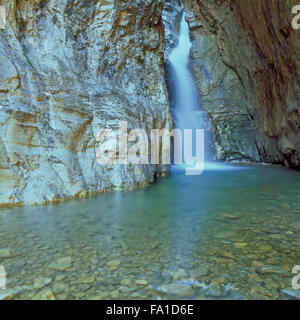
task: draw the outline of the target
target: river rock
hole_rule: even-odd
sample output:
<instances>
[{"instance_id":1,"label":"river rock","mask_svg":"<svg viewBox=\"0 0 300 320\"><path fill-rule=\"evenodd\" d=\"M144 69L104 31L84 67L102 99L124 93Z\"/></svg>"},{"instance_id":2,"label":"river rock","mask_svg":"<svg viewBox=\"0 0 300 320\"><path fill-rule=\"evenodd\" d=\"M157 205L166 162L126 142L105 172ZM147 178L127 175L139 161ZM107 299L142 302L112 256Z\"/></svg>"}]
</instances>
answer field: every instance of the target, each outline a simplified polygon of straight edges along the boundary
<instances>
[{"instance_id":1,"label":"river rock","mask_svg":"<svg viewBox=\"0 0 300 320\"><path fill-rule=\"evenodd\" d=\"M289 298L296 299L300 299L300 290L298 290L291 288L284 288L286 289L281 289L280 291L283 295L284 296L288 297Z\"/></svg>"},{"instance_id":2,"label":"river rock","mask_svg":"<svg viewBox=\"0 0 300 320\"><path fill-rule=\"evenodd\" d=\"M14 257L13 256L13 255L12 251L8 248L0 248L0 257L1 259L8 258Z\"/></svg>"},{"instance_id":3,"label":"river rock","mask_svg":"<svg viewBox=\"0 0 300 320\"><path fill-rule=\"evenodd\" d=\"M228 292L226 292L226 291L216 287L213 286L211 287L205 292L205 296L212 298L223 298L227 296Z\"/></svg>"},{"instance_id":4,"label":"river rock","mask_svg":"<svg viewBox=\"0 0 300 320\"><path fill-rule=\"evenodd\" d=\"M94 283L96 280L96 276L92 275L92 276L87 277L81 281L83 282L81 283L87 284Z\"/></svg>"},{"instance_id":5,"label":"river rock","mask_svg":"<svg viewBox=\"0 0 300 320\"><path fill-rule=\"evenodd\" d=\"M0 300L8 300L13 299L16 295L17 294L16 290L12 289L0 289Z\"/></svg>"},{"instance_id":6,"label":"river rock","mask_svg":"<svg viewBox=\"0 0 300 320\"><path fill-rule=\"evenodd\" d=\"M173 278L176 280L182 279L188 276L187 275L187 274L185 270L184 269L181 269L177 270L177 271L173 273Z\"/></svg>"},{"instance_id":7,"label":"river rock","mask_svg":"<svg viewBox=\"0 0 300 320\"><path fill-rule=\"evenodd\" d=\"M139 279L134 282L138 285L142 285L143 286L148 285L148 284L147 280L143 279Z\"/></svg>"},{"instance_id":8,"label":"river rock","mask_svg":"<svg viewBox=\"0 0 300 320\"><path fill-rule=\"evenodd\" d=\"M59 271L66 271L66 270L71 268L72 266L72 258L70 257L65 257L60 259L59 259L55 262L52 263L48 265L48 269Z\"/></svg>"},{"instance_id":9,"label":"river rock","mask_svg":"<svg viewBox=\"0 0 300 320\"><path fill-rule=\"evenodd\" d=\"M259 269L258 270L259 273L270 275L272 274L284 276L288 277L292 275L291 274L282 268L277 266L271 265L267 265L263 266Z\"/></svg>"},{"instance_id":10,"label":"river rock","mask_svg":"<svg viewBox=\"0 0 300 320\"><path fill-rule=\"evenodd\" d=\"M297 230L300 230L300 221L295 221L294 223L290 224L291 227Z\"/></svg>"},{"instance_id":11,"label":"river rock","mask_svg":"<svg viewBox=\"0 0 300 320\"><path fill-rule=\"evenodd\" d=\"M237 248L240 249L240 248L244 248L248 246L248 243L246 242L237 242L233 245Z\"/></svg>"},{"instance_id":12,"label":"river rock","mask_svg":"<svg viewBox=\"0 0 300 320\"><path fill-rule=\"evenodd\" d=\"M113 271L117 269L118 269L119 265L120 267L121 261L122 260L117 259L115 260L109 261L107 264L111 271Z\"/></svg>"},{"instance_id":13,"label":"river rock","mask_svg":"<svg viewBox=\"0 0 300 320\"><path fill-rule=\"evenodd\" d=\"M155 288L157 292L163 293L167 296L173 296L178 298L182 298L191 296L193 292L193 290L192 286L188 284L178 283L173 283L164 285L156 287Z\"/></svg>"},{"instance_id":14,"label":"river rock","mask_svg":"<svg viewBox=\"0 0 300 320\"><path fill-rule=\"evenodd\" d=\"M193 268L190 272L190 276L197 279L198 278L204 277L204 276L208 275L209 271L205 266L200 266L196 268Z\"/></svg>"},{"instance_id":15,"label":"river rock","mask_svg":"<svg viewBox=\"0 0 300 320\"><path fill-rule=\"evenodd\" d=\"M50 278L39 278L34 280L34 288L37 289L41 289L48 285L52 282L52 279Z\"/></svg>"},{"instance_id":16,"label":"river rock","mask_svg":"<svg viewBox=\"0 0 300 320\"><path fill-rule=\"evenodd\" d=\"M32 300L55 300L55 297L52 291L48 289L46 289L42 291L32 297Z\"/></svg>"}]
</instances>

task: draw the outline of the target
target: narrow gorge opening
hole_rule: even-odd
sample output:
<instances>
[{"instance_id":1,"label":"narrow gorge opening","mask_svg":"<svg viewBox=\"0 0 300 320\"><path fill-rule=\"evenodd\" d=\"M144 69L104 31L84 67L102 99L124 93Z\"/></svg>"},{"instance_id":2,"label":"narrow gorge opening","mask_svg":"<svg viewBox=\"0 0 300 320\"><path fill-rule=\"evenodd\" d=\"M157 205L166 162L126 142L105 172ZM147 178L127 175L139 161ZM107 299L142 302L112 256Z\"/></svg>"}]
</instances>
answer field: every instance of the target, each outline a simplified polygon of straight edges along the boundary
<instances>
[{"instance_id":1,"label":"narrow gorge opening","mask_svg":"<svg viewBox=\"0 0 300 320\"><path fill-rule=\"evenodd\" d=\"M212 160L209 141L212 141L211 132L207 129L209 126L207 115L201 110L200 103L200 97L192 74L189 67L189 62L191 43L189 33L189 27L185 19L185 12L183 12L180 22L177 46L171 51L168 57L170 67L172 90L174 94L171 109L173 116L176 129L177 128L184 132L185 129L189 129L193 130L193 140L190 147L195 151L196 137L194 132L198 129L204 129L204 159L207 163Z\"/></svg>"},{"instance_id":2,"label":"narrow gorge opening","mask_svg":"<svg viewBox=\"0 0 300 320\"><path fill-rule=\"evenodd\" d=\"M190 31L188 23L186 19L185 5L184 1L178 1L178 7L169 9L174 11L169 15L173 15L173 20L165 22L167 43L165 56L166 60L165 64L166 82L168 90L170 106L174 122L175 128L180 130L182 134L182 140L184 140L184 130L193 130L192 141L188 142L195 156L196 150L196 130L204 130L204 138L203 147L204 155L203 159L204 161L203 170L223 170L231 168L217 161L217 156L211 119L208 116L207 112L203 111L201 107L201 98L191 68L191 51L192 43L190 37ZM173 165L173 171L175 172L181 168L190 167L194 167L194 165L189 166L185 165ZM174 32L172 42L169 38L171 32ZM182 152L182 158L184 161L184 152Z\"/></svg>"}]
</instances>

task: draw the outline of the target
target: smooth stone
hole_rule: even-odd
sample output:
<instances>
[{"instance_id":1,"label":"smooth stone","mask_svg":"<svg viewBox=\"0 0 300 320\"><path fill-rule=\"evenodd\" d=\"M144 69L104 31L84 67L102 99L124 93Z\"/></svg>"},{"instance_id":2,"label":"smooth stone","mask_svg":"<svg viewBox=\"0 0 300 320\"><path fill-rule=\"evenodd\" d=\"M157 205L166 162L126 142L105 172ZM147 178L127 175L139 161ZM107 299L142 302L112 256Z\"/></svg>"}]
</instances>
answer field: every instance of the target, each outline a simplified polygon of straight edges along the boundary
<instances>
[{"instance_id":1,"label":"smooth stone","mask_svg":"<svg viewBox=\"0 0 300 320\"><path fill-rule=\"evenodd\" d=\"M201 266L196 269L194 269L190 272L190 276L197 278L197 277L201 277L206 276L209 272L209 271L206 267L202 266Z\"/></svg>"},{"instance_id":2,"label":"smooth stone","mask_svg":"<svg viewBox=\"0 0 300 320\"><path fill-rule=\"evenodd\" d=\"M121 263L121 260L117 259L118 260L113 260L108 262L107 264L110 269L111 271L112 269L112 271L117 269Z\"/></svg>"},{"instance_id":3,"label":"smooth stone","mask_svg":"<svg viewBox=\"0 0 300 320\"><path fill-rule=\"evenodd\" d=\"M62 293L60 294L59 294L56 296L57 300L67 300L68 298L68 293Z\"/></svg>"},{"instance_id":4,"label":"smooth stone","mask_svg":"<svg viewBox=\"0 0 300 320\"><path fill-rule=\"evenodd\" d=\"M225 258L231 259L232 260L236 260L236 259L235 255L234 257L232 253L228 252L221 252L221 256Z\"/></svg>"},{"instance_id":5,"label":"smooth stone","mask_svg":"<svg viewBox=\"0 0 300 320\"><path fill-rule=\"evenodd\" d=\"M227 219L234 220L238 219L238 217L233 215L226 214L222 214L224 215L221 215L221 217Z\"/></svg>"},{"instance_id":6,"label":"smooth stone","mask_svg":"<svg viewBox=\"0 0 300 320\"><path fill-rule=\"evenodd\" d=\"M260 268L264 266L265 264L259 261L252 261L252 265L257 268Z\"/></svg>"},{"instance_id":7,"label":"smooth stone","mask_svg":"<svg viewBox=\"0 0 300 320\"><path fill-rule=\"evenodd\" d=\"M212 287L211 287L206 291L205 296L215 298L219 298L224 297L228 294L226 292L218 288Z\"/></svg>"},{"instance_id":8,"label":"smooth stone","mask_svg":"<svg viewBox=\"0 0 300 320\"><path fill-rule=\"evenodd\" d=\"M135 283L138 285L146 285L149 283L147 281L143 279L138 279L140 280L136 280Z\"/></svg>"},{"instance_id":9,"label":"smooth stone","mask_svg":"<svg viewBox=\"0 0 300 320\"><path fill-rule=\"evenodd\" d=\"M295 232L289 230L284 233L288 235L293 235L294 233Z\"/></svg>"},{"instance_id":10,"label":"smooth stone","mask_svg":"<svg viewBox=\"0 0 300 320\"><path fill-rule=\"evenodd\" d=\"M264 245L257 248L259 249L256 250L263 252L272 252L272 250L273 250L271 246Z\"/></svg>"},{"instance_id":11,"label":"smooth stone","mask_svg":"<svg viewBox=\"0 0 300 320\"><path fill-rule=\"evenodd\" d=\"M267 228L266 233L273 234L279 234L282 232L280 230L276 229L268 229Z\"/></svg>"},{"instance_id":12,"label":"smooth stone","mask_svg":"<svg viewBox=\"0 0 300 320\"><path fill-rule=\"evenodd\" d=\"M300 230L300 222L294 222L289 225L289 226L295 229Z\"/></svg>"},{"instance_id":13,"label":"smooth stone","mask_svg":"<svg viewBox=\"0 0 300 320\"><path fill-rule=\"evenodd\" d=\"M59 271L64 271L72 267L72 258L70 257L65 257L60 259L59 259L55 262L51 263L47 268L52 270Z\"/></svg>"},{"instance_id":14,"label":"smooth stone","mask_svg":"<svg viewBox=\"0 0 300 320\"><path fill-rule=\"evenodd\" d=\"M290 275L287 271L280 267L272 265L266 265L257 270L259 273L266 274L271 275L269 274L274 274L286 276L290 276Z\"/></svg>"},{"instance_id":15,"label":"smooth stone","mask_svg":"<svg viewBox=\"0 0 300 320\"><path fill-rule=\"evenodd\" d=\"M86 294L83 292L78 292L80 293L76 293L75 296L75 297L80 299L81 298L85 297Z\"/></svg>"},{"instance_id":16,"label":"smooth stone","mask_svg":"<svg viewBox=\"0 0 300 320\"><path fill-rule=\"evenodd\" d=\"M41 289L48 285L52 282L52 279L48 278L39 278L34 280L34 288L37 289Z\"/></svg>"},{"instance_id":17,"label":"smooth stone","mask_svg":"<svg viewBox=\"0 0 300 320\"><path fill-rule=\"evenodd\" d=\"M276 265L280 262L279 261L273 258L269 258L265 260L266 264L272 265Z\"/></svg>"},{"instance_id":18,"label":"smooth stone","mask_svg":"<svg viewBox=\"0 0 300 320\"><path fill-rule=\"evenodd\" d=\"M47 289L45 290L44 290L40 292L34 296L33 295L32 300L55 300L55 297L51 290Z\"/></svg>"},{"instance_id":19,"label":"smooth stone","mask_svg":"<svg viewBox=\"0 0 300 320\"><path fill-rule=\"evenodd\" d=\"M119 299L119 294L120 296L119 290L115 290L111 292L111 295L112 299Z\"/></svg>"},{"instance_id":20,"label":"smooth stone","mask_svg":"<svg viewBox=\"0 0 300 320\"><path fill-rule=\"evenodd\" d=\"M17 262L13 263L13 268L18 270L22 269L26 266L26 262L21 260L19 261L15 261Z\"/></svg>"},{"instance_id":21,"label":"smooth stone","mask_svg":"<svg viewBox=\"0 0 300 320\"><path fill-rule=\"evenodd\" d=\"M11 289L0 289L0 300L8 300L12 299L16 296L17 292L15 290Z\"/></svg>"},{"instance_id":22,"label":"smooth stone","mask_svg":"<svg viewBox=\"0 0 300 320\"><path fill-rule=\"evenodd\" d=\"M237 249L242 248L249 246L248 245L248 243L244 242L238 242L234 244L235 248L239 248Z\"/></svg>"},{"instance_id":23,"label":"smooth stone","mask_svg":"<svg viewBox=\"0 0 300 320\"><path fill-rule=\"evenodd\" d=\"M57 293L61 293L68 292L69 290L68 284L67 286L65 283L59 282L61 283L55 283L53 287L53 290L55 294Z\"/></svg>"},{"instance_id":24,"label":"smooth stone","mask_svg":"<svg viewBox=\"0 0 300 320\"><path fill-rule=\"evenodd\" d=\"M180 269L173 274L173 278L176 280L181 279L187 277L187 274L184 269Z\"/></svg>"},{"instance_id":25,"label":"smooth stone","mask_svg":"<svg viewBox=\"0 0 300 320\"><path fill-rule=\"evenodd\" d=\"M300 299L300 290L298 290L291 288L285 288L287 289L282 289L279 291L283 294L288 296L289 297L296 299Z\"/></svg>"},{"instance_id":26,"label":"smooth stone","mask_svg":"<svg viewBox=\"0 0 300 320\"><path fill-rule=\"evenodd\" d=\"M124 279L119 283L123 286L130 286L132 284L132 280L128 278L126 278Z\"/></svg>"},{"instance_id":27,"label":"smooth stone","mask_svg":"<svg viewBox=\"0 0 300 320\"><path fill-rule=\"evenodd\" d=\"M96 277L95 276L91 276L86 278L82 281L82 283L87 284L88 284L92 283L96 281Z\"/></svg>"},{"instance_id":28,"label":"smooth stone","mask_svg":"<svg viewBox=\"0 0 300 320\"><path fill-rule=\"evenodd\" d=\"M57 282L63 281L66 277L65 273L64 275L58 275L55 277L55 281L59 281Z\"/></svg>"},{"instance_id":29,"label":"smooth stone","mask_svg":"<svg viewBox=\"0 0 300 320\"><path fill-rule=\"evenodd\" d=\"M5 258L9 258L13 257L13 255L12 251L8 248L1 248L0 251L0 258L4 259Z\"/></svg>"},{"instance_id":30,"label":"smooth stone","mask_svg":"<svg viewBox=\"0 0 300 320\"><path fill-rule=\"evenodd\" d=\"M176 283L172 284L170 284L164 285L158 288L158 292L161 292L167 294L174 295L178 297L187 297L192 295L193 291L193 290L192 286L184 284Z\"/></svg>"}]
</instances>

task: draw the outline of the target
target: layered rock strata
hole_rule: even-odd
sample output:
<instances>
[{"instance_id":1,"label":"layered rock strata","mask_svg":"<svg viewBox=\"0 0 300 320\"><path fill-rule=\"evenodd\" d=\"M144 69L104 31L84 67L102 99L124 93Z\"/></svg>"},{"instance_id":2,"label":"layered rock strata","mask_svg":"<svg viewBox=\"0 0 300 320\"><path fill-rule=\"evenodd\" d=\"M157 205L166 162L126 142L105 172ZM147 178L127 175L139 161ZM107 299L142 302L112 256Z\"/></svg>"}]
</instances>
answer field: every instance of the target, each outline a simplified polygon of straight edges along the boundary
<instances>
[{"instance_id":1,"label":"layered rock strata","mask_svg":"<svg viewBox=\"0 0 300 320\"><path fill-rule=\"evenodd\" d=\"M0 30L0 205L20 205L26 203L40 203L76 197L81 197L101 191L115 189L126 189L151 183L157 176L168 172L169 166L145 165L100 165L96 160L98 130L105 128L117 129L119 120L127 121L129 129L138 128L146 129L172 127L164 76L163 65L165 44L162 18L163 0L142 1L108 0L79 1L75 0L1 0L0 4L6 8L6 30Z\"/></svg>"},{"instance_id":2,"label":"layered rock strata","mask_svg":"<svg viewBox=\"0 0 300 320\"><path fill-rule=\"evenodd\" d=\"M256 161L286 165L292 167L300 167L300 87L300 36L299 30L293 30L291 24L293 16L292 7L297 3L293 0L278 0L274 1L264 0L257 1L249 0L212 1L208 0L186 0L187 20L190 27L193 44L191 58L191 64L201 97L202 108L207 111L213 123L218 156L222 160Z\"/></svg>"}]
</instances>

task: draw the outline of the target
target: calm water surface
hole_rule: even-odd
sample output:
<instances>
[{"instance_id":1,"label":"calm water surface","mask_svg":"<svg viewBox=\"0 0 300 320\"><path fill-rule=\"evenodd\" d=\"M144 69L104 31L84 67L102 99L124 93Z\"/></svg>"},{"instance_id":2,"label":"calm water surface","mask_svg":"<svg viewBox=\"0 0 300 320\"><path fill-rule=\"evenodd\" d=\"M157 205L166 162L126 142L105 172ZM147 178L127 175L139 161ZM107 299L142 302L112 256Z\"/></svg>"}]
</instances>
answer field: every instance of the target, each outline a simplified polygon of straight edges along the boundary
<instances>
[{"instance_id":1,"label":"calm water surface","mask_svg":"<svg viewBox=\"0 0 300 320\"><path fill-rule=\"evenodd\" d=\"M72 201L56 205L7 209L0 209L0 264L5 267L7 274L7 290L0 290L0 296L13 299L178 299L184 298L199 299L289 299L300 293L290 288L293 276L291 272L294 265L300 265L300 173L292 170L263 166L249 166L245 167L229 166L230 170L205 171L201 176L185 176L183 172L178 172L154 185L147 188L124 193L109 193L85 200Z\"/></svg>"}]
</instances>

